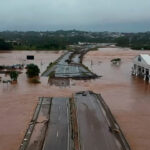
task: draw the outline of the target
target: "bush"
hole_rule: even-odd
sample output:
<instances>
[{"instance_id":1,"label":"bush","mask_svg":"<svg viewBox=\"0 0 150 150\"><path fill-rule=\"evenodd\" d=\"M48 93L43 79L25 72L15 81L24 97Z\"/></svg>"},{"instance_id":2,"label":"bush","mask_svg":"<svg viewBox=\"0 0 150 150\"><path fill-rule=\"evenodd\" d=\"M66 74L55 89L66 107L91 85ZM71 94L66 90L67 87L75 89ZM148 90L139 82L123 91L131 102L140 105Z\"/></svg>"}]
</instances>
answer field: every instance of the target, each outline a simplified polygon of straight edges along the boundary
<instances>
[{"instance_id":1,"label":"bush","mask_svg":"<svg viewBox=\"0 0 150 150\"><path fill-rule=\"evenodd\" d=\"M18 72L15 71L11 71L10 73L10 77L12 81L17 81L18 76L19 76Z\"/></svg>"},{"instance_id":2,"label":"bush","mask_svg":"<svg viewBox=\"0 0 150 150\"><path fill-rule=\"evenodd\" d=\"M29 78L30 78L34 77L39 76L40 70L37 65L32 64L28 64L30 65L27 65L27 72L26 73Z\"/></svg>"}]
</instances>

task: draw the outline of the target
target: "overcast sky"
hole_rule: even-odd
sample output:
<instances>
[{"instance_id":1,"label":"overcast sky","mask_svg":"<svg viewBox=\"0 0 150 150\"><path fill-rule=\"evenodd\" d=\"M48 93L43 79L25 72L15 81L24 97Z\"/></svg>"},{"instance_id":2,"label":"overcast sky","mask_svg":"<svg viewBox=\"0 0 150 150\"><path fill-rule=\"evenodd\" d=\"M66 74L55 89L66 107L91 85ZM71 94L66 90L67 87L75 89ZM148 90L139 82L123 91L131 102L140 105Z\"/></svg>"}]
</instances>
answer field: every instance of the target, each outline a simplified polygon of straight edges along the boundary
<instances>
[{"instance_id":1,"label":"overcast sky","mask_svg":"<svg viewBox=\"0 0 150 150\"><path fill-rule=\"evenodd\" d=\"M40 31L41 30L57 30L62 29L66 30L75 29L93 31L110 31L129 32L150 31L150 0L0 0L0 30L16 30L20 31L21 30L25 31L30 30Z\"/></svg>"}]
</instances>

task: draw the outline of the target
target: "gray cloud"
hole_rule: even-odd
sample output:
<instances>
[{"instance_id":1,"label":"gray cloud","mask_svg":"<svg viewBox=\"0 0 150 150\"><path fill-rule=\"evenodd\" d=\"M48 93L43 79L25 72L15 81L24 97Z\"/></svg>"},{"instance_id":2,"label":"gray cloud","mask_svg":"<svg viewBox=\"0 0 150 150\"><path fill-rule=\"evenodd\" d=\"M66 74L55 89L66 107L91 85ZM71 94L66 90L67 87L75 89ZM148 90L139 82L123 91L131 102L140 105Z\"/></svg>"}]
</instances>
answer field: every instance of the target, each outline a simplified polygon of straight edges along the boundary
<instances>
[{"instance_id":1,"label":"gray cloud","mask_svg":"<svg viewBox=\"0 0 150 150\"><path fill-rule=\"evenodd\" d=\"M142 31L149 30L150 18L150 0L1 0L0 9L0 30L44 30L71 29L75 28L85 30L95 30L99 31L104 30L117 31L115 30L126 31Z\"/></svg>"}]
</instances>

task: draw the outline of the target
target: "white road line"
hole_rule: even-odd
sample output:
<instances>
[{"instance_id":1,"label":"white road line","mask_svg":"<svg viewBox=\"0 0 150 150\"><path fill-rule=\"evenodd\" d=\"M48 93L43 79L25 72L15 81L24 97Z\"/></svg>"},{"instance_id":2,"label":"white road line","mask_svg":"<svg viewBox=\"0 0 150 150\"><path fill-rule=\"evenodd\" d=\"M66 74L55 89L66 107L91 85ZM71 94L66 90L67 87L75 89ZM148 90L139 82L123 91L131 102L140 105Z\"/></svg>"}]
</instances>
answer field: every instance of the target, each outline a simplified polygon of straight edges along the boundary
<instances>
[{"instance_id":1,"label":"white road line","mask_svg":"<svg viewBox=\"0 0 150 150\"><path fill-rule=\"evenodd\" d=\"M60 118L61 118L59 115L58 119L60 122Z\"/></svg>"},{"instance_id":2,"label":"white road line","mask_svg":"<svg viewBox=\"0 0 150 150\"><path fill-rule=\"evenodd\" d=\"M84 145L83 143L82 150L84 150Z\"/></svg>"},{"instance_id":3,"label":"white road line","mask_svg":"<svg viewBox=\"0 0 150 150\"><path fill-rule=\"evenodd\" d=\"M57 133L56 138L57 136L58 138L59 134L57 129Z\"/></svg>"}]
</instances>

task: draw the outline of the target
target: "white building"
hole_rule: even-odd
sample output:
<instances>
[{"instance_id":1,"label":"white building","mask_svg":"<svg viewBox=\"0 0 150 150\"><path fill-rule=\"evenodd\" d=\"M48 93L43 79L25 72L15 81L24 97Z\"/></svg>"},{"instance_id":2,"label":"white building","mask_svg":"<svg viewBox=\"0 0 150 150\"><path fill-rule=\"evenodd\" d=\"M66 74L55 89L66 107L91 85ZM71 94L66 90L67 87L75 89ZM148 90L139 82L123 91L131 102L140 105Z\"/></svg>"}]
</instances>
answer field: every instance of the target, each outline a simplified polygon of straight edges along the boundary
<instances>
[{"instance_id":1,"label":"white building","mask_svg":"<svg viewBox=\"0 0 150 150\"><path fill-rule=\"evenodd\" d=\"M133 63L134 64L132 68L132 74L134 75L143 77L144 80L149 80L150 83L150 55L146 54L142 54L134 58Z\"/></svg>"}]
</instances>

